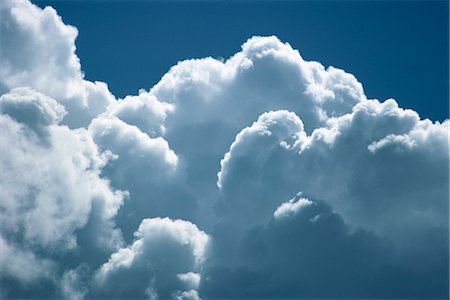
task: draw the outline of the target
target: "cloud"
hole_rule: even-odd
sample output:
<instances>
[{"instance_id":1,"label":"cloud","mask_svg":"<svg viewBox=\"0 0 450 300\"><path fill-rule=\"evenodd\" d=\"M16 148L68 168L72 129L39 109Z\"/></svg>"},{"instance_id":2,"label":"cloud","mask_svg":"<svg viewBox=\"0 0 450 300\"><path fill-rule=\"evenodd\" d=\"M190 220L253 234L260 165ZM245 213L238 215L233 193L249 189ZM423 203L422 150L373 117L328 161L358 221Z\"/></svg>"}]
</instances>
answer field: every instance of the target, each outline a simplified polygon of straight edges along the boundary
<instances>
[{"instance_id":1,"label":"cloud","mask_svg":"<svg viewBox=\"0 0 450 300\"><path fill-rule=\"evenodd\" d=\"M178 156L170 147L167 141L162 137L153 138L143 132L136 126L128 124L114 116L103 116L93 120L88 129L94 140L101 150L109 152L115 157L107 163L102 171L105 176L110 179L112 186L118 189L125 190L129 193L129 201L125 202L118 215L117 222L128 241L132 238L132 234L143 218L151 217L192 218L195 213L196 203L184 182L184 173Z\"/></svg>"},{"instance_id":2,"label":"cloud","mask_svg":"<svg viewBox=\"0 0 450 300\"><path fill-rule=\"evenodd\" d=\"M87 271L85 266L81 265L75 269L67 270L63 275L60 284L60 294L63 298L68 299L75 300L84 299L88 291L85 280L86 275Z\"/></svg>"},{"instance_id":3,"label":"cloud","mask_svg":"<svg viewBox=\"0 0 450 300\"><path fill-rule=\"evenodd\" d=\"M209 58L183 61L174 67L150 90L150 94L154 95L161 101L176 104L175 114L180 116L172 123L190 124L200 122L205 123L221 121L233 128L241 128L264 112L272 110L287 109L298 113L310 131L319 124L328 116L340 115L350 111L353 105L366 99L361 85L353 75L332 67L326 69L319 63L306 61L288 43L283 43L274 36L269 37L253 37L242 45L242 50L224 62Z\"/></svg>"},{"instance_id":4,"label":"cloud","mask_svg":"<svg viewBox=\"0 0 450 300\"><path fill-rule=\"evenodd\" d=\"M30 89L16 89L0 97L0 124L2 128L0 135L0 150L2 154L0 161L2 194L0 206L2 247L4 253L18 256L11 260L7 259L2 260L2 276L10 276L27 281L40 276L33 276L33 272L51 273L50 268L45 268L53 259L65 252L76 251L78 246L77 239L85 238L80 230L89 223L94 230L89 235L94 236L85 247L102 251L120 246L121 240L120 232L114 228L114 218L123 201L124 193L110 188L108 181L100 177L100 171L107 161L109 156L100 152L86 129L72 130L57 123L66 111L55 100ZM22 264L28 267L22 269L14 267ZM26 268L33 268L29 273Z\"/></svg>"},{"instance_id":5,"label":"cloud","mask_svg":"<svg viewBox=\"0 0 450 300\"><path fill-rule=\"evenodd\" d=\"M40 9L26 0L0 2L0 187L0 232L2 297L81 298L102 297L198 299L202 298L321 297L388 298L445 297L448 290L448 209L449 179L448 120L442 123L422 119L414 110L403 109L392 99L381 101L366 97L361 83L351 74L339 69L304 60L298 51L275 37L252 37L243 44L241 50L226 60L209 58L184 60L172 67L153 88L119 99L114 98L105 83L85 81L75 46L77 29L64 23L53 8Z\"/></svg>"},{"instance_id":6,"label":"cloud","mask_svg":"<svg viewBox=\"0 0 450 300\"><path fill-rule=\"evenodd\" d=\"M179 220L172 220L168 218L155 218L153 219L144 219L135 234L136 240L126 248L122 248L112 255L108 262L103 265L96 274L97 292L95 296L133 297L159 299L166 299L170 297L184 299L194 299L199 297L195 291L198 287L200 277L198 273L203 262L203 257L208 238L206 234L190 222ZM128 284L122 284L124 279Z\"/></svg>"},{"instance_id":7,"label":"cloud","mask_svg":"<svg viewBox=\"0 0 450 300\"><path fill-rule=\"evenodd\" d=\"M8 93L1 96L0 99L1 106L0 108L2 113L8 115L19 122L27 125L36 132L40 132L50 125L56 124L60 122L66 113L65 109L53 99L27 88L17 88L12 90Z\"/></svg>"},{"instance_id":8,"label":"cloud","mask_svg":"<svg viewBox=\"0 0 450 300\"><path fill-rule=\"evenodd\" d=\"M353 230L325 201L312 200L300 194L279 206L266 224L245 226L234 221L224 221L216 227L212 234L212 242L203 271L200 292L205 298L261 298L266 297L289 298L318 298L341 297L368 298L388 298L394 295L402 295L406 297L437 297L445 293L446 281L446 256L439 252L439 258L427 259L428 265L412 265L422 254L398 250L391 240L362 229Z\"/></svg>"},{"instance_id":9,"label":"cloud","mask_svg":"<svg viewBox=\"0 0 450 300\"><path fill-rule=\"evenodd\" d=\"M83 79L84 75L78 58L75 53L75 40L79 32L75 27L64 24L53 8L49 7L41 9L25 0L16 1L12 0L5 0L0 7L0 30L1 34L0 55L0 95L14 88L26 86L51 97L63 104L68 112L63 122L71 127L87 126L92 118L104 111L109 104L115 101L114 97L109 91L106 84L101 82L91 82Z\"/></svg>"},{"instance_id":10,"label":"cloud","mask_svg":"<svg viewBox=\"0 0 450 300\"><path fill-rule=\"evenodd\" d=\"M2 252L0 259L0 264L2 267L2 274L6 277L19 278L22 282L27 283L35 281L39 279L50 277L53 266L51 261L38 259L33 252L25 251L9 243L0 236L0 244Z\"/></svg>"},{"instance_id":11,"label":"cloud","mask_svg":"<svg viewBox=\"0 0 450 300\"><path fill-rule=\"evenodd\" d=\"M295 112L302 118L305 128L309 131L324 123L328 116L338 116L350 111L353 105L366 99L361 85L353 75L332 67L326 69L320 63L304 61L298 51L273 36L271 37L253 37L243 44L242 50L225 61L210 58L185 60L172 67L148 93L141 91L139 95L140 100L147 97L171 106L163 118L159 118L164 131L159 131L179 157L189 189L195 194L198 209L204 217L196 218L189 215L177 216L198 222L206 228L210 228L214 222L213 218L207 219L217 196L216 177L219 162L237 133L261 114L270 110L283 109ZM127 118L136 120L146 118L148 111L144 110L133 110L134 117L128 114ZM133 107L132 101L123 100L120 105ZM159 110L153 103L153 111Z\"/></svg>"},{"instance_id":12,"label":"cloud","mask_svg":"<svg viewBox=\"0 0 450 300\"><path fill-rule=\"evenodd\" d=\"M109 106L107 112L103 115L110 117L115 116L126 123L137 127L151 137L157 137L163 135L165 132L164 124L168 114L174 111L174 105L169 103L161 102L154 96L147 93L142 89L137 96L126 96L123 100L115 102L115 103Z\"/></svg>"},{"instance_id":13,"label":"cloud","mask_svg":"<svg viewBox=\"0 0 450 300\"><path fill-rule=\"evenodd\" d=\"M395 287L386 287L387 295L380 294L375 287L365 285L363 290L352 289L338 291L326 284L323 291L296 290L287 284L270 279L274 289L266 292L276 295L281 290L290 290L294 297L330 296L334 293L358 297L387 297L388 293L414 296L443 294L447 287L448 271L440 266L448 264L448 245L444 232L448 232L448 122L441 123L421 120L414 111L400 109L395 101L389 100L382 103L375 100L368 100L354 106L352 113L329 119L324 127L317 128L309 135L304 131L299 118L293 112L281 111L265 113L254 123L240 132L221 162L221 170L218 175L218 185L221 190L221 196L217 204L222 220L212 235L221 250L211 256L221 255L225 257L221 266L211 269L229 268L230 276L240 274L247 258L242 258L246 236L258 234L255 228L275 224L271 217L278 221L293 216L313 205L309 200L299 198L282 204L280 198L299 189L319 199L324 199L349 226L346 231L361 231L372 232L378 237L387 240L395 250L387 257L375 255L371 260L380 261L379 270L365 270L374 276L383 270L382 276L372 278L373 283L381 284L387 278L394 278L407 269L414 275L407 276ZM293 253L284 257L302 265L310 260ZM239 284L231 281L230 286L217 289L222 292L241 288ZM254 280L260 285L260 273L247 273L247 280ZM271 261L265 255L265 251L255 247L252 255L261 251L262 261ZM249 293L249 297L259 297L258 291L265 290L260 287ZM286 236L291 228L285 227L279 234ZM295 242L290 240L283 247L292 248ZM325 270L313 269L323 276L329 273ZM337 261L329 262L338 265L343 258L337 254ZM372 248L381 247L375 238ZM210 295L219 296L206 287ZM429 275L434 273L436 278L431 281ZM370 251L366 248L363 252L369 255ZM272 245L282 245L275 240ZM358 248L351 245L352 252ZM296 227L295 232L302 231ZM239 297L232 294L228 297ZM424 258L432 256L430 260Z\"/></svg>"},{"instance_id":14,"label":"cloud","mask_svg":"<svg viewBox=\"0 0 450 300\"><path fill-rule=\"evenodd\" d=\"M309 206L314 205L314 203L306 198L302 198L296 199L297 198L293 198L289 201L284 203L277 208L273 215L276 220L279 220L284 218L288 218L297 214L303 209ZM317 219L319 216L318 214L311 219L313 220ZM300 192L299 197L301 194Z\"/></svg>"},{"instance_id":15,"label":"cloud","mask_svg":"<svg viewBox=\"0 0 450 300\"><path fill-rule=\"evenodd\" d=\"M376 290L382 278L382 268L390 262L389 257L393 251L388 243L368 232L359 230L352 232L340 216L322 201L314 201L299 195L280 205L266 224L247 227L239 239L233 239L230 244L230 236L235 237L232 233L227 236L215 234L211 252L212 259L205 266L205 279L202 283L202 294L209 298L225 297L230 298L250 298L273 297L290 298L307 297L371 297L384 296L385 290Z\"/></svg>"},{"instance_id":16,"label":"cloud","mask_svg":"<svg viewBox=\"0 0 450 300\"><path fill-rule=\"evenodd\" d=\"M292 180L285 170L291 167L285 164L291 164L290 156L295 152L290 150L300 138L305 136L302 122L294 113L285 111L263 113L251 126L244 129L237 135L235 140L221 162L221 169L218 175L217 184L221 191L221 198L219 199L217 211L228 218L235 218L244 219L256 224L262 224L268 221L281 199L286 198L291 194L286 186Z\"/></svg>"},{"instance_id":17,"label":"cloud","mask_svg":"<svg viewBox=\"0 0 450 300\"><path fill-rule=\"evenodd\" d=\"M160 137L156 138L151 138L136 127L128 124L116 118L96 118L90 125L89 130L95 142L103 149L108 149L114 154L118 155L116 161L123 164L117 168L119 172L126 170L127 167L135 169L144 168L147 172L152 171L148 176L153 175L153 180L157 180L158 177L164 174L168 176L176 170L178 162L178 157L169 147L167 141ZM137 164L141 164L146 161L150 165L142 166L137 165L133 166L133 163ZM114 178L117 181L123 183L127 178ZM133 181L140 180L137 176ZM134 174L126 174L131 176Z\"/></svg>"},{"instance_id":18,"label":"cloud","mask_svg":"<svg viewBox=\"0 0 450 300\"><path fill-rule=\"evenodd\" d=\"M448 123L433 123L428 120L421 120L414 111L400 109L395 101L390 100L380 103L374 99L356 104L352 113L327 120L327 125L316 129L309 135L296 124L300 121L291 113L281 111L264 114L250 127L238 134L228 153L224 157L218 177L218 184L228 204L230 197L241 205L246 201L258 201L263 195L267 202L280 196L279 191L285 191L292 194L299 189L326 200L354 226L361 227L391 236L395 234L402 235L406 233L403 227L405 221L415 228L422 222L421 226L446 227L447 217L448 171L446 167L448 160ZM280 115L284 115L284 121L278 121ZM400 220L398 215L409 216ZM267 191L268 186L277 193Z\"/></svg>"}]
</instances>

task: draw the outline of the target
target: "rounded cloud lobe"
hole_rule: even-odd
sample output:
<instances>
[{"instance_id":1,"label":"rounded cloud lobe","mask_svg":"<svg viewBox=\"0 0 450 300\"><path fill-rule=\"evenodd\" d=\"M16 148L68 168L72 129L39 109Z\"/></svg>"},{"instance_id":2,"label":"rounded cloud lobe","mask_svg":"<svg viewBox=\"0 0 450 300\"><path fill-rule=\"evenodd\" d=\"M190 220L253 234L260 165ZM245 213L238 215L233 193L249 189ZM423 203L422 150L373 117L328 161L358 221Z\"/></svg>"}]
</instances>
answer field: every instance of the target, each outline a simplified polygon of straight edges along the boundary
<instances>
[{"instance_id":1,"label":"rounded cloud lobe","mask_svg":"<svg viewBox=\"0 0 450 300\"><path fill-rule=\"evenodd\" d=\"M150 298L154 299L253 298L271 297L282 298L443 298L448 292L448 209L449 179L448 120L441 123L422 119L414 110L402 109L393 98L383 101L367 98L360 82L351 74L333 67L326 68L318 62L304 60L298 51L275 37L253 37L244 43L241 50L226 60L209 58L185 60L172 67L153 88L119 99L114 98L105 83L85 81L75 46L77 29L64 23L52 7L41 9L25 0L7 1L0 3L0 168L0 234L2 297L82 298Z\"/></svg>"},{"instance_id":2,"label":"rounded cloud lobe","mask_svg":"<svg viewBox=\"0 0 450 300\"><path fill-rule=\"evenodd\" d=\"M91 119L104 111L109 104L115 101L114 97L109 91L106 84L101 82L92 82L84 80L79 59L75 53L75 40L79 31L74 27L64 24L53 8L40 9L26 0L5 0L0 6L0 31L2 43L0 43L0 94L6 93L11 89L19 87L29 87L39 92L46 94L65 106L70 113L65 116L64 123L74 128L88 125Z\"/></svg>"},{"instance_id":3,"label":"rounded cloud lobe","mask_svg":"<svg viewBox=\"0 0 450 300\"><path fill-rule=\"evenodd\" d=\"M180 296L184 293L189 292L195 296L198 288L200 277L198 273L203 262L203 257L208 236L196 226L190 222L179 220L174 221L168 218L156 218L152 219L144 219L135 233L136 240L127 248L123 248L112 254L108 262L101 266L96 276L98 295L109 297L136 297L141 298L148 297L153 299L175 297ZM126 280L127 284L122 284Z\"/></svg>"},{"instance_id":4,"label":"rounded cloud lobe","mask_svg":"<svg viewBox=\"0 0 450 300\"><path fill-rule=\"evenodd\" d=\"M106 164L108 156L100 152L86 129L71 130L66 126L58 124L65 112L64 108L51 98L30 89L16 89L0 96L1 152L0 167L2 171L0 181L2 188L1 215L2 265L7 270L1 275L27 281L43 278L33 273L47 275L43 277L53 277L58 268L47 267L57 264L54 260L64 253L76 252L79 245L77 239L87 238L79 230L89 225L91 230L89 236L93 237L85 247L94 251L103 252L107 249L116 249L122 242L121 233L114 226L114 218L123 201L124 193L110 188L108 180L100 177L101 168ZM27 265L23 268L13 267L21 264Z\"/></svg>"}]
</instances>

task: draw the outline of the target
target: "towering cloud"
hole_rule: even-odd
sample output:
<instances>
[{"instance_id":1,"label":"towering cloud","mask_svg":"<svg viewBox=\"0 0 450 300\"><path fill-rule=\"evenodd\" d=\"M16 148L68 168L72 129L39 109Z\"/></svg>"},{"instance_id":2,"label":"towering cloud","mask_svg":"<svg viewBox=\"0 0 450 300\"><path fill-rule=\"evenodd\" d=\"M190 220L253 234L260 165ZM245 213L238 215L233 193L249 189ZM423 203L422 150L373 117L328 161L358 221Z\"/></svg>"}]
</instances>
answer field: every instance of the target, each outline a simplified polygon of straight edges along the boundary
<instances>
[{"instance_id":1,"label":"towering cloud","mask_svg":"<svg viewBox=\"0 0 450 300\"><path fill-rule=\"evenodd\" d=\"M0 94L6 93L13 88L26 86L52 97L65 106L70 113L65 116L64 123L72 127L87 126L92 118L105 110L106 106L116 100L109 91L106 84L101 82L92 82L84 80L79 60L75 53L75 40L79 31L74 27L65 25L52 7L41 9L26 0L4 0L0 6L0 26L1 30L0 57Z\"/></svg>"},{"instance_id":2,"label":"towering cloud","mask_svg":"<svg viewBox=\"0 0 450 300\"><path fill-rule=\"evenodd\" d=\"M85 81L75 49L76 28L65 24L53 8L40 9L26 0L0 2L0 274L2 298L158 298L187 299L212 298L338 298L441 298L447 296L449 276L448 268L449 120L442 123L422 119L414 110L402 109L394 99L383 101L367 98L361 84L354 76L339 69L304 60L298 51L275 37L253 37L243 44L240 51L225 61L208 58L181 61L170 69L154 87L120 99L115 98L104 83Z\"/></svg>"}]
</instances>

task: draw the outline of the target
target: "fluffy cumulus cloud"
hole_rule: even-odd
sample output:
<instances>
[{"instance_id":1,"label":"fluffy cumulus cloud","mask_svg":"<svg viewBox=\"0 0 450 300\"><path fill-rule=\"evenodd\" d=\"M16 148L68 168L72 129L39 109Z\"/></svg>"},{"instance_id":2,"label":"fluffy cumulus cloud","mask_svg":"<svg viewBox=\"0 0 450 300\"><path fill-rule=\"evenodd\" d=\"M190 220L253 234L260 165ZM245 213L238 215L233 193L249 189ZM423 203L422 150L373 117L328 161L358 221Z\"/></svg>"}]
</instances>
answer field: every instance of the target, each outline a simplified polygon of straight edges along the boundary
<instances>
[{"instance_id":1,"label":"fluffy cumulus cloud","mask_svg":"<svg viewBox=\"0 0 450 300\"><path fill-rule=\"evenodd\" d=\"M218 203L224 222L217 229L221 236L217 240L217 253L226 255L222 268L231 260L241 267L247 260L241 252L245 253L247 235L256 235L259 227L269 225L269 229L279 220L294 216L313 203L305 198L281 204L282 197L299 189L319 199L324 199L347 224L352 231L364 230L386 240L393 248L393 252L382 260L377 268L386 273L378 278L373 270L370 284L381 286L387 278L394 278L399 284L395 287L385 286L384 292L389 291L396 295L403 293L407 297L432 295L437 297L437 281L442 294L448 285L448 258L448 122L441 123L421 120L415 112L399 108L394 100L390 100L380 103L374 99L354 105L352 113L329 119L326 126L317 128L309 135L304 131L299 118L293 112L281 111L271 112L261 115L255 123L239 133L221 163L221 170L218 175L218 184L222 195ZM373 286L358 285L366 288L352 296L387 296ZM222 252L231 240L240 246L231 257L227 257L232 251ZM338 257L358 249L353 246L340 253L339 246L331 245ZM228 232L229 227L244 228L239 235ZM327 290L313 292L310 296L317 295L328 297ZM388 251L382 250L371 262L379 260ZM362 252L369 256L373 253L368 250L382 244L376 244ZM350 295L357 290L340 290L345 295ZM270 211L274 211L275 222L271 220ZM407 269L413 273L408 275L400 273ZM289 241L287 248L294 246L294 242ZM355 264L352 260L350 255L348 264ZM416 288L402 291L407 286ZM310 220L314 221L316 217L311 215ZM261 296L251 291L252 296ZM216 266L212 269L217 271L220 267ZM329 274L324 269L322 275Z\"/></svg>"},{"instance_id":2,"label":"fluffy cumulus cloud","mask_svg":"<svg viewBox=\"0 0 450 300\"><path fill-rule=\"evenodd\" d=\"M179 220L174 221L168 218L156 218L152 219L144 219L135 233L136 240L128 247L120 249L112 255L108 262L102 265L95 277L97 286L94 293L108 298L115 297L127 298L132 297L142 298L147 297L153 299L183 298L194 299L198 296L197 290L200 282L200 272L205 249L208 239L207 235L190 222Z\"/></svg>"},{"instance_id":3,"label":"fluffy cumulus cloud","mask_svg":"<svg viewBox=\"0 0 450 300\"><path fill-rule=\"evenodd\" d=\"M0 178L2 189L1 213L2 265L5 269L2 276L28 280L43 278L35 274L43 273L50 276L53 258L67 251L76 251L78 246L77 237L89 239L89 248L114 249L121 245L121 234L114 226L114 218L124 198L124 193L110 188L108 180L100 177L100 172L108 158L108 154L100 152L86 129L72 130L59 123L67 111L53 99L28 88L14 89L0 97L1 151L0 167L2 171ZM78 231L89 224L91 233ZM22 263L24 268L18 268Z\"/></svg>"},{"instance_id":4,"label":"fluffy cumulus cloud","mask_svg":"<svg viewBox=\"0 0 450 300\"><path fill-rule=\"evenodd\" d=\"M401 108L394 99L382 101L366 97L361 83L351 74L339 69L304 60L298 51L275 37L252 37L243 44L241 50L226 60L207 58L181 61L170 69L155 86L118 100L114 97L105 83L85 81L75 46L77 29L64 23L53 7L39 8L25 0L0 2L0 274L2 298L150 298L154 299L247 298L419 298L444 298L448 291L448 225L449 165L448 120L441 123L421 118L415 111Z\"/></svg>"},{"instance_id":5,"label":"fluffy cumulus cloud","mask_svg":"<svg viewBox=\"0 0 450 300\"><path fill-rule=\"evenodd\" d=\"M185 218L193 215L195 202L182 180L182 175L179 157L170 147L166 140L161 137L152 138L147 133L143 132L137 127L129 124L114 116L102 116L93 120L89 127L89 131L97 145L103 150L111 153L113 157L103 169L104 175L109 178L113 187L128 191L131 201L127 201L119 213L117 220L128 241L132 238L132 234L143 218L159 216L177 218Z\"/></svg>"},{"instance_id":6,"label":"fluffy cumulus cloud","mask_svg":"<svg viewBox=\"0 0 450 300\"><path fill-rule=\"evenodd\" d=\"M410 222L410 226L418 227L417 221L426 221L420 226L445 227L447 223L448 170L446 164L448 160L448 122L441 123L421 120L415 111L401 109L393 99L380 103L376 99L355 104L352 113L329 119L326 126L317 128L309 135L304 131L299 118L293 112L281 111L271 112L261 115L258 120L239 134L222 160L217 182L225 199L224 205L233 209L236 204L230 204L229 198L237 199L238 205L243 205L249 201L256 201L259 205L262 201L271 202L270 211L276 206L280 194L265 191L268 185L274 190L292 194L299 189L327 201L352 224L384 234L404 236L405 222ZM404 212L408 218L398 218ZM257 197L248 197L256 193Z\"/></svg>"},{"instance_id":7,"label":"fluffy cumulus cloud","mask_svg":"<svg viewBox=\"0 0 450 300\"><path fill-rule=\"evenodd\" d=\"M52 97L65 106L70 113L65 116L64 123L72 127L86 126L93 117L104 111L107 106L115 100L113 95L109 91L106 84L101 82L92 82L84 80L79 60L75 53L75 40L79 31L74 27L65 25L54 9L50 7L41 9L25 0L4 0L0 6L0 32L1 36L0 51L0 94L6 93L13 88L27 86Z\"/></svg>"}]
</instances>

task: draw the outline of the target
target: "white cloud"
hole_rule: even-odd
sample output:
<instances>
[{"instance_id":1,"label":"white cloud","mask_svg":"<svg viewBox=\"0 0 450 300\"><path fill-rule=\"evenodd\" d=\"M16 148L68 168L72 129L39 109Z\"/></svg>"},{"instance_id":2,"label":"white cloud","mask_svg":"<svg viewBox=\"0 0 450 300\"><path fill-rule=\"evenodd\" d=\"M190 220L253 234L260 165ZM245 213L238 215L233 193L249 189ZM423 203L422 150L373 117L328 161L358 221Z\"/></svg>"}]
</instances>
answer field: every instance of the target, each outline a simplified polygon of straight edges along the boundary
<instances>
[{"instance_id":1,"label":"white cloud","mask_svg":"<svg viewBox=\"0 0 450 300\"><path fill-rule=\"evenodd\" d=\"M220 199L218 205L219 212L227 218L237 219L246 224L264 224L271 218L274 211L280 204L281 199L285 199L294 193L289 189L297 185L292 182L297 180L288 172L295 170L294 160L297 154L299 143L306 138L303 128L303 122L292 112L282 111L264 113L251 126L244 129L239 133L222 160L217 183L220 189Z\"/></svg>"},{"instance_id":2,"label":"white cloud","mask_svg":"<svg viewBox=\"0 0 450 300\"><path fill-rule=\"evenodd\" d=\"M90 125L89 130L94 140L102 149L109 150L114 154L118 155L117 161L123 164L118 170L123 172L127 168L132 168L134 163L136 168L145 168L148 173L150 170L154 180L158 177L164 174L170 175L176 169L178 162L178 157L169 147L167 141L160 137L152 138L147 135L134 126L126 123L117 118L96 118ZM149 165L141 165L146 162Z\"/></svg>"},{"instance_id":3,"label":"white cloud","mask_svg":"<svg viewBox=\"0 0 450 300\"><path fill-rule=\"evenodd\" d=\"M77 269L65 271L63 275L61 280L60 287L61 292L60 292L64 299L77 300L84 299L88 291L85 283L82 277L85 277L85 267L80 266Z\"/></svg>"},{"instance_id":4,"label":"white cloud","mask_svg":"<svg viewBox=\"0 0 450 300\"><path fill-rule=\"evenodd\" d=\"M129 247L120 249L99 269L96 275L97 288L96 295L111 295L123 297L140 297L151 296L157 298L180 297L184 300L183 295L193 297L197 295L194 289L200 279L198 273L203 262L205 249L208 239L207 235L190 222L179 220L172 220L167 218L144 219L135 234L136 239ZM125 279L127 280L127 284L119 284Z\"/></svg>"},{"instance_id":5,"label":"white cloud","mask_svg":"<svg viewBox=\"0 0 450 300\"><path fill-rule=\"evenodd\" d=\"M392 291L397 290L404 295L433 294L433 282L427 279L434 273L443 288L447 272L439 266L448 262L448 246L443 237L448 230L448 121L442 124L420 119L414 111L401 109L393 99L381 103L375 100L367 100L354 106L351 113L328 120L325 126L317 128L309 135L302 128L300 119L292 112L280 111L265 113L258 120L238 134L222 161L218 179L221 195L217 206L221 219L212 236L217 245L212 255L216 261L208 272L212 276L211 286L205 285L205 293L210 297L218 296L218 291L228 291L241 286L230 278L246 273L259 284L265 280L274 281L263 276L265 271L249 267L247 261L251 255L260 256L260 260L271 262L272 258L268 257L272 244L289 249L299 240L302 230L297 225L287 225L300 213L317 205L299 196L285 203L281 201L300 189L307 195L326 201L340 217L349 225L348 232L358 232L362 229L377 234L373 247L383 247L383 238L396 250L386 257L381 256L371 258L380 265L366 271L374 275L373 282L382 281L389 276L395 278L407 268L411 273L409 277L403 277L402 284L385 289ZM267 233L257 228L270 227L283 220L288 222L278 234L292 237L283 245L276 241L263 245ZM282 254L293 265L299 263L301 268L310 258L302 258L298 253ZM266 294L283 288L295 290L287 281L267 290ZM316 222L322 218L322 214L318 213L307 218L308 222ZM263 287L249 291L253 297L259 297ZM304 243L317 239L306 232ZM378 295L370 286L365 286L367 294ZM308 288L291 295L308 295ZM320 268L313 271L323 275L330 272ZM389 263L393 266L388 275L384 273ZM330 282L325 289L330 291L334 289ZM312 295L330 296L316 291ZM293 269L294 274L301 274L300 269ZM405 288L412 285L416 287L413 291ZM421 264L430 254L433 258ZM352 246L348 253L359 250ZM358 298L363 293L355 291ZM333 232L332 227L324 230ZM227 297L238 296L231 293ZM343 293L349 295L350 290Z\"/></svg>"},{"instance_id":6,"label":"white cloud","mask_svg":"<svg viewBox=\"0 0 450 300\"><path fill-rule=\"evenodd\" d=\"M200 274L191 272L187 272L189 273L185 273L177 274L177 278L185 284L188 288L197 289L199 288L199 286L201 278Z\"/></svg>"},{"instance_id":7,"label":"white cloud","mask_svg":"<svg viewBox=\"0 0 450 300\"><path fill-rule=\"evenodd\" d=\"M293 216L297 214L301 209L308 206L313 205L313 202L305 198L293 198L290 200L280 205L276 210L273 215L275 219L279 219ZM301 196L301 193L300 195L297 196Z\"/></svg>"},{"instance_id":8,"label":"white cloud","mask_svg":"<svg viewBox=\"0 0 450 300\"><path fill-rule=\"evenodd\" d=\"M104 111L109 104L115 101L114 97L109 91L106 84L101 82L92 82L84 80L79 60L75 53L75 40L79 31L74 27L64 24L53 8L49 7L41 9L25 0L5 0L0 7L0 30L1 34L0 53L0 94L8 92L14 88L26 86L52 97L65 106L68 112L63 122L73 127L87 126L92 118Z\"/></svg>"},{"instance_id":9,"label":"white cloud","mask_svg":"<svg viewBox=\"0 0 450 300\"><path fill-rule=\"evenodd\" d=\"M0 219L1 235L5 249L21 248L14 264L12 260L2 260L3 276L18 276L18 269L13 266L19 264L19 258L23 258L23 264L36 271L57 256L69 251L75 251L78 246L77 239L83 234L78 231L89 223L94 230L90 235L95 236L86 247L103 251L116 248L121 242L121 234L114 227L114 218L123 201L123 193L111 189L107 180L100 177L101 168L106 164L108 157L99 151L86 129L73 130L57 124L65 110L52 99L30 89L19 89L0 96L0 127L0 150L2 154L0 160L2 195L0 205ZM26 278L31 279L34 271L30 271ZM48 274L50 269L42 271Z\"/></svg>"},{"instance_id":10,"label":"white cloud","mask_svg":"<svg viewBox=\"0 0 450 300\"><path fill-rule=\"evenodd\" d=\"M132 238L132 234L143 218L163 216L174 218L192 218L195 210L195 201L184 184L183 169L178 156L169 146L168 142L162 137L153 138L143 132L136 126L128 124L114 116L103 116L93 120L89 127L89 131L94 141L102 151L110 151L114 158L108 162L102 171L104 175L111 180L112 187L129 191L129 201L125 202L117 218L117 223L121 228L127 241Z\"/></svg>"},{"instance_id":11,"label":"white cloud","mask_svg":"<svg viewBox=\"0 0 450 300\"><path fill-rule=\"evenodd\" d=\"M158 101L154 96L147 93L143 90L141 90L138 96L127 96L123 99L112 104L104 115L110 117L115 116L127 123L135 126L152 137L155 137L163 135L165 131L164 123L168 114L174 111L174 105Z\"/></svg>"},{"instance_id":12,"label":"white cloud","mask_svg":"<svg viewBox=\"0 0 450 300\"><path fill-rule=\"evenodd\" d=\"M59 123L62 119L66 112L63 106L59 104L53 99L42 94L36 92L28 88L18 88L11 90L9 93L1 95L0 100L1 105L0 108L2 113L8 115L17 121L27 125L32 129L39 132L48 126Z\"/></svg>"},{"instance_id":13,"label":"white cloud","mask_svg":"<svg viewBox=\"0 0 450 300\"><path fill-rule=\"evenodd\" d=\"M20 279L20 281L26 284L36 281L51 277L55 264L48 260L39 259L33 252L22 249L18 246L9 243L0 236L0 249L2 254L0 257L0 265L2 273L5 278L11 277ZM7 292L3 290L2 293Z\"/></svg>"},{"instance_id":14,"label":"white cloud","mask_svg":"<svg viewBox=\"0 0 450 300\"><path fill-rule=\"evenodd\" d=\"M2 189L0 205L1 280L7 280L8 288L2 295L82 298L111 296L186 299L205 297L393 297L441 297L448 289L448 205L448 121L441 123L422 120L416 112L399 108L395 100L368 100L361 85L354 76L339 69L304 60L296 49L274 37L253 37L243 44L240 51L225 61L209 58L180 61L150 90L117 101L105 83L84 80L79 60L75 53L76 28L66 25L52 8L41 9L24 0L14 1L7 0L0 3L0 181Z\"/></svg>"},{"instance_id":15,"label":"white cloud","mask_svg":"<svg viewBox=\"0 0 450 300\"><path fill-rule=\"evenodd\" d=\"M197 291L195 290L188 290L190 291L185 291L177 293L174 295L176 300L197 300L201 299L199 296Z\"/></svg>"},{"instance_id":16,"label":"white cloud","mask_svg":"<svg viewBox=\"0 0 450 300\"><path fill-rule=\"evenodd\" d=\"M148 92L160 101L174 105L174 110L167 115L166 125L167 131L165 137L176 144L176 151L188 155L199 153L214 153L223 149L234 135L264 112L283 109L295 112L304 122L308 132L325 122L328 116L338 116L351 111L353 105L366 99L361 85L353 75L332 67L325 69L320 63L304 61L297 50L273 37L253 37L243 44L241 51L224 62L210 58L181 61L175 66ZM211 128L220 133L220 139L212 135L208 140L208 147L204 147L203 136L196 131L208 132Z\"/></svg>"},{"instance_id":17,"label":"white cloud","mask_svg":"<svg viewBox=\"0 0 450 300\"><path fill-rule=\"evenodd\" d=\"M224 157L218 181L227 202L231 203L256 200L259 206L263 202L278 201L278 197L287 191L292 194L299 189L327 201L354 226L359 226L390 236L405 235L406 231L402 228L407 220L414 229L418 226L446 226L448 185L447 184L448 172L444 162L448 162L447 124L433 123L427 120L420 120L415 112L399 108L395 101L391 100L381 103L375 100L369 100L355 105L352 113L336 118L329 119L325 127L317 128L308 136L300 127L293 131L289 131L293 123L289 123L278 121L288 134L278 129L270 129L272 122L262 118L238 134L228 153ZM287 114L282 112L271 113L271 115ZM272 210L274 204L265 207ZM409 234L416 235L416 231L412 230ZM258 212L264 211L259 207ZM403 216L400 222L399 215Z\"/></svg>"}]
</instances>

